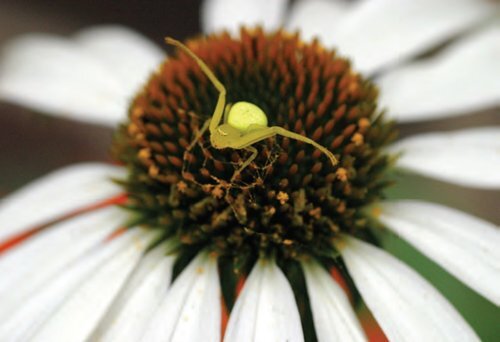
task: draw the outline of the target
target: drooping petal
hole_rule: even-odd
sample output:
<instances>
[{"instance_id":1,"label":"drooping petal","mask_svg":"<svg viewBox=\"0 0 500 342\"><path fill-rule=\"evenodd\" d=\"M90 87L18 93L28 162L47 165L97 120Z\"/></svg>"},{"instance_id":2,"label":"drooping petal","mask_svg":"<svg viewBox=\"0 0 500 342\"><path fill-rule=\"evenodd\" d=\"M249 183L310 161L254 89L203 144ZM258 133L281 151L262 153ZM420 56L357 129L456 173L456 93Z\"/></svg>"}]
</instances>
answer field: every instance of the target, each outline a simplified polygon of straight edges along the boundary
<instances>
[{"instance_id":1,"label":"drooping petal","mask_svg":"<svg viewBox=\"0 0 500 342\"><path fill-rule=\"evenodd\" d=\"M322 267L317 262L309 261L302 264L306 280L307 290L309 296L316 334L319 341L365 341L367 340L345 293L342 289Z\"/></svg>"},{"instance_id":2,"label":"drooping petal","mask_svg":"<svg viewBox=\"0 0 500 342\"><path fill-rule=\"evenodd\" d=\"M500 227L464 213L441 205L412 200L385 202L380 204L381 212L379 218L386 226L443 267L473 289L481 294L497 305L500 305L500 243Z\"/></svg>"},{"instance_id":3,"label":"drooping petal","mask_svg":"<svg viewBox=\"0 0 500 342\"><path fill-rule=\"evenodd\" d=\"M382 106L387 107L390 114L400 121L410 121L430 119L462 114L489 108L500 104L500 25L495 25L461 40L449 47L442 53L434 57L402 67L384 74L378 81L381 91L380 102Z\"/></svg>"},{"instance_id":4,"label":"drooping petal","mask_svg":"<svg viewBox=\"0 0 500 342\"><path fill-rule=\"evenodd\" d=\"M224 340L225 342L270 341L287 341L292 342L304 340L299 313L291 287L285 276L273 260L259 260L250 274L241 293L238 298L231 312Z\"/></svg>"},{"instance_id":5,"label":"drooping petal","mask_svg":"<svg viewBox=\"0 0 500 342\"><path fill-rule=\"evenodd\" d=\"M391 146L390 151L403 153L397 161L396 166L427 176L461 185L489 189L500 188L500 127L489 127L487 128L475 128L451 132L429 133L407 138L402 140Z\"/></svg>"},{"instance_id":6,"label":"drooping petal","mask_svg":"<svg viewBox=\"0 0 500 342\"><path fill-rule=\"evenodd\" d=\"M335 30L346 15L351 7L350 3L344 1L334 0L299 0L294 3L287 19L286 26L287 30L300 30L302 38L308 40L317 37L326 45L331 46L335 46Z\"/></svg>"},{"instance_id":7,"label":"drooping petal","mask_svg":"<svg viewBox=\"0 0 500 342\"><path fill-rule=\"evenodd\" d=\"M92 27L78 32L75 36L76 43L84 48L89 54L93 56L115 75L125 89L130 101L134 95L147 80L150 75L159 67L161 62L165 59L165 53L156 45L141 35L136 32L124 27L115 25Z\"/></svg>"},{"instance_id":8,"label":"drooping petal","mask_svg":"<svg viewBox=\"0 0 500 342\"><path fill-rule=\"evenodd\" d=\"M244 25L249 26L260 25L269 30L278 28L283 22L288 0L275 0L271 1L263 0L254 0L250 1L244 0L205 0L202 5L200 12L203 31L206 33L210 33L222 30L227 30L233 33L238 33L241 26Z\"/></svg>"},{"instance_id":9,"label":"drooping petal","mask_svg":"<svg viewBox=\"0 0 500 342\"><path fill-rule=\"evenodd\" d=\"M201 252L189 265L174 282L150 322L141 341L179 341L196 341L219 342L221 335L220 329L221 325L221 297L216 258Z\"/></svg>"},{"instance_id":10,"label":"drooping petal","mask_svg":"<svg viewBox=\"0 0 500 342\"><path fill-rule=\"evenodd\" d=\"M38 111L83 121L115 127L117 123L125 118L129 103L138 86L147 79L149 73L156 68L161 53L152 44L138 34L126 29L115 26L89 28L72 38L64 38L46 34L28 34L13 40L4 46L0 60L0 99L16 103Z\"/></svg>"},{"instance_id":11,"label":"drooping petal","mask_svg":"<svg viewBox=\"0 0 500 342\"><path fill-rule=\"evenodd\" d=\"M355 68L366 73L371 73L421 53L441 43L492 15L498 10L497 4L487 0L421 0L417 1L407 0L371 0L358 2L342 21L332 35L341 54L353 59Z\"/></svg>"},{"instance_id":12,"label":"drooping petal","mask_svg":"<svg viewBox=\"0 0 500 342\"><path fill-rule=\"evenodd\" d=\"M127 282L125 287L118 296L106 316L100 323L99 327L90 340L103 341L138 341L144 333L145 328L165 295L169 287L174 263L176 259L174 255L165 255L171 250L172 244L163 243L147 254L138 266L133 275Z\"/></svg>"},{"instance_id":13,"label":"drooping petal","mask_svg":"<svg viewBox=\"0 0 500 342\"><path fill-rule=\"evenodd\" d=\"M60 217L60 216L118 195L123 191L110 179L124 176L125 169L103 164L82 164L64 168L54 172L37 180L18 191L2 199L0 203L0 241L7 239L11 236L31 229L36 226Z\"/></svg>"},{"instance_id":14,"label":"drooping petal","mask_svg":"<svg viewBox=\"0 0 500 342\"><path fill-rule=\"evenodd\" d=\"M113 74L76 44L70 40L43 34L30 34L16 39L5 46L1 59L0 70L0 99L18 104L42 112L107 125L113 125L121 118L125 118L126 108L126 95L117 78Z\"/></svg>"},{"instance_id":15,"label":"drooping petal","mask_svg":"<svg viewBox=\"0 0 500 342\"><path fill-rule=\"evenodd\" d=\"M35 334L34 340L45 341L86 341L97 326L134 268L147 248L154 238L154 234L148 231L143 231L138 228L134 228L126 248L96 270L74 291L64 301Z\"/></svg>"},{"instance_id":16,"label":"drooping petal","mask_svg":"<svg viewBox=\"0 0 500 342\"><path fill-rule=\"evenodd\" d=\"M71 264L57 275L45 286L39 289L30 296L26 297L23 302L11 311L10 315L0 321L0 340L19 341L31 340L33 336L40 328L72 294L79 286L83 284L96 272L100 269L109 269L111 265L115 265L115 259L124 260L123 256L130 254L128 250L137 249L133 242L140 233L137 229L121 235L111 241L101 244Z\"/></svg>"},{"instance_id":17,"label":"drooping petal","mask_svg":"<svg viewBox=\"0 0 500 342\"><path fill-rule=\"evenodd\" d=\"M390 341L479 341L478 337L448 301L424 279L413 270L386 252L360 240L345 236L337 245L347 266L349 272L368 307L370 309Z\"/></svg>"},{"instance_id":18,"label":"drooping petal","mask_svg":"<svg viewBox=\"0 0 500 342\"><path fill-rule=\"evenodd\" d=\"M122 210L115 207L110 207L91 212L53 226L51 229L43 231L14 249L9 250L4 256L0 257L0 274L5 275L0 278L0 320L6 317L16 308L23 304L25 299L36 292L58 274L62 272L73 262L94 248L127 220L127 214Z\"/></svg>"}]
</instances>

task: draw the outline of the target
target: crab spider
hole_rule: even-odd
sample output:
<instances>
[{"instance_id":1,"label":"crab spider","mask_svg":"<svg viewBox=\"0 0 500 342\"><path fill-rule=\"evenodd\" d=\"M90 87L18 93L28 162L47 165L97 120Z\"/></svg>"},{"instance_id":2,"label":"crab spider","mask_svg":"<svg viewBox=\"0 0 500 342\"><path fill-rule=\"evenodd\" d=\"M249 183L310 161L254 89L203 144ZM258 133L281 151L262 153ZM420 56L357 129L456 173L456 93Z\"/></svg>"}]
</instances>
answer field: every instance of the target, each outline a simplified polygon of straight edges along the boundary
<instances>
[{"instance_id":1,"label":"crab spider","mask_svg":"<svg viewBox=\"0 0 500 342\"><path fill-rule=\"evenodd\" d=\"M252 145L262 140L278 135L307 143L314 146L326 155L334 166L337 164L337 159L328 149L311 139L278 126L274 126L268 127L267 115L256 105L248 102L242 101L231 104L226 104L226 90L224 86L216 77L206 64L187 47L182 43L167 36L166 42L179 48L189 55L198 65L214 86L219 92L218 98L214 112L211 118L207 120L198 134L198 138L209 128L211 145L215 148L220 149L228 148L239 149L245 149L251 152L250 156L233 175L232 181L257 157L258 152Z\"/></svg>"}]
</instances>

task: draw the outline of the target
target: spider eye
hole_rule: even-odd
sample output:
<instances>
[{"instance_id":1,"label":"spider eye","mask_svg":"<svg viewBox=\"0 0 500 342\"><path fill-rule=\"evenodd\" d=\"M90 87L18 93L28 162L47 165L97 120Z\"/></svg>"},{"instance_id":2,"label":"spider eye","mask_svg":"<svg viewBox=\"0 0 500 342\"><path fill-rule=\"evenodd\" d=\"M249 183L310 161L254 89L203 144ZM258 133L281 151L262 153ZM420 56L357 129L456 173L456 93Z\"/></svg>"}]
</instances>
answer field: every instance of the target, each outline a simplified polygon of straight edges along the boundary
<instances>
[{"instance_id":1,"label":"spider eye","mask_svg":"<svg viewBox=\"0 0 500 342\"><path fill-rule=\"evenodd\" d=\"M227 124L237 129L241 132L247 132L252 125L267 127L268 123L267 117L263 110L257 106L253 104L248 102L241 101L233 104L228 114L227 119Z\"/></svg>"}]
</instances>

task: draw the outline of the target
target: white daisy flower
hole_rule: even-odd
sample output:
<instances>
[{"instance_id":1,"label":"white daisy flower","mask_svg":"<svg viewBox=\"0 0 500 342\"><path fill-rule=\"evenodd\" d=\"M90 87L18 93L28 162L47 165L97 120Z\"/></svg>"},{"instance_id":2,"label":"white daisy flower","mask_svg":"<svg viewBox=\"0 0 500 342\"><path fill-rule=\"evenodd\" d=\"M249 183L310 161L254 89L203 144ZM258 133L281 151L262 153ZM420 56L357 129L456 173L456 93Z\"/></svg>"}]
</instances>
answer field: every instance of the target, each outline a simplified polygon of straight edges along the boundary
<instances>
[{"instance_id":1,"label":"white daisy flower","mask_svg":"<svg viewBox=\"0 0 500 342\"><path fill-rule=\"evenodd\" d=\"M496 306L500 305L500 227L449 207L422 201L385 199L384 192L391 180L389 170L398 168L464 186L492 189L500 188L500 127L486 127L420 135L396 141L396 127L387 117L403 121L442 118L500 105L500 32L497 3L479 0L407 1L374 0L352 3L326 0L296 1L289 8L287 1L205 0L201 13L206 36L193 39L166 59L162 50L136 33L119 26L92 27L69 38L32 34L14 40L4 47L0 63L0 98L40 111L110 126L119 125L112 152L121 165L81 164L53 172L5 198L0 205L0 341L161 341L361 341L367 339L348 295L358 292L390 340L472 341L480 339L453 306L423 278L381 247L376 236L394 232ZM228 105L243 101L251 102L250 117ZM330 275L331 269L341 273L350 290L346 292ZM226 103L220 95L210 71L226 90ZM425 58L408 62L445 43L449 44ZM260 124L247 131L233 122L249 126L256 115ZM222 120L207 128L204 124L218 112ZM261 120L280 128L268 131ZM377 91L372 82L379 86L381 107L377 105ZM241 24L264 27L238 30Z\"/></svg>"}]
</instances>

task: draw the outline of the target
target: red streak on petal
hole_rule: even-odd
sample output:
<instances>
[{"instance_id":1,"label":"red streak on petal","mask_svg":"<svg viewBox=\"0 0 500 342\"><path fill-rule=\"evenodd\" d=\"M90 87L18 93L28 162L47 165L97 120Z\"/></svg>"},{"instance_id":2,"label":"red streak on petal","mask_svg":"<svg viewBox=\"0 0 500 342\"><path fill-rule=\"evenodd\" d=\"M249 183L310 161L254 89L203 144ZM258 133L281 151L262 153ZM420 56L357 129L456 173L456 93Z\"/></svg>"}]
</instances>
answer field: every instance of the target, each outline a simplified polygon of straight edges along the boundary
<instances>
[{"instance_id":1,"label":"red streak on petal","mask_svg":"<svg viewBox=\"0 0 500 342\"><path fill-rule=\"evenodd\" d=\"M10 249L14 247L44 229L53 225L80 215L86 213L103 208L113 205L120 205L125 203L127 199L127 195L123 193L118 195L117 195L80 208L67 213L45 223L33 227L16 235L10 237L4 241L0 241L0 255Z\"/></svg>"},{"instance_id":2,"label":"red streak on petal","mask_svg":"<svg viewBox=\"0 0 500 342\"><path fill-rule=\"evenodd\" d=\"M11 248L12 248L21 243L25 240L27 239L42 229L40 228L35 228L30 230L29 230L13 236L6 240L0 243L0 255Z\"/></svg>"},{"instance_id":3,"label":"red streak on petal","mask_svg":"<svg viewBox=\"0 0 500 342\"><path fill-rule=\"evenodd\" d=\"M353 298L353 297L348 285L345 279L340 272L336 268L332 267L330 270L330 274L332 277L344 291L348 297L352 304Z\"/></svg>"},{"instance_id":4,"label":"red streak on petal","mask_svg":"<svg viewBox=\"0 0 500 342\"><path fill-rule=\"evenodd\" d=\"M225 302L223 297L221 297L221 342L222 342L227 326L229 318L229 315L226 303Z\"/></svg>"},{"instance_id":5,"label":"red streak on petal","mask_svg":"<svg viewBox=\"0 0 500 342\"><path fill-rule=\"evenodd\" d=\"M371 313L368 309L364 309L361 313L359 318L363 329L367 337L370 342L388 342L389 340L385 335L383 331Z\"/></svg>"},{"instance_id":6,"label":"red streak on petal","mask_svg":"<svg viewBox=\"0 0 500 342\"><path fill-rule=\"evenodd\" d=\"M108 242L116 238L126 232L128 228L126 227L121 227L114 231L107 237L106 236L105 242Z\"/></svg>"},{"instance_id":7,"label":"red streak on petal","mask_svg":"<svg viewBox=\"0 0 500 342\"><path fill-rule=\"evenodd\" d=\"M118 205L125 204L128 198L127 194L126 193L122 193L122 194L117 195L105 200L96 203L89 206L85 208L85 207L82 209L87 211L104 207L111 205Z\"/></svg>"},{"instance_id":8,"label":"red streak on petal","mask_svg":"<svg viewBox=\"0 0 500 342\"><path fill-rule=\"evenodd\" d=\"M388 340L381 328L369 310L365 308L361 311L359 319L361 323L363 329L369 341L374 342L388 342ZM341 287L347 295L352 304L353 301L353 296L345 279L340 272L335 268L333 267L329 270L332 277Z\"/></svg>"},{"instance_id":9,"label":"red streak on petal","mask_svg":"<svg viewBox=\"0 0 500 342\"><path fill-rule=\"evenodd\" d=\"M242 276L241 276L238 281L237 285L236 286L236 296L239 296L244 286L246 279L246 277Z\"/></svg>"},{"instance_id":10,"label":"red streak on petal","mask_svg":"<svg viewBox=\"0 0 500 342\"><path fill-rule=\"evenodd\" d=\"M222 305L221 320L221 339L223 339L227 326L229 318L229 314L227 306L224 300L224 298L221 298ZM244 286L246 280L246 276L240 276L236 285L235 292L237 298L240 294Z\"/></svg>"}]
</instances>

